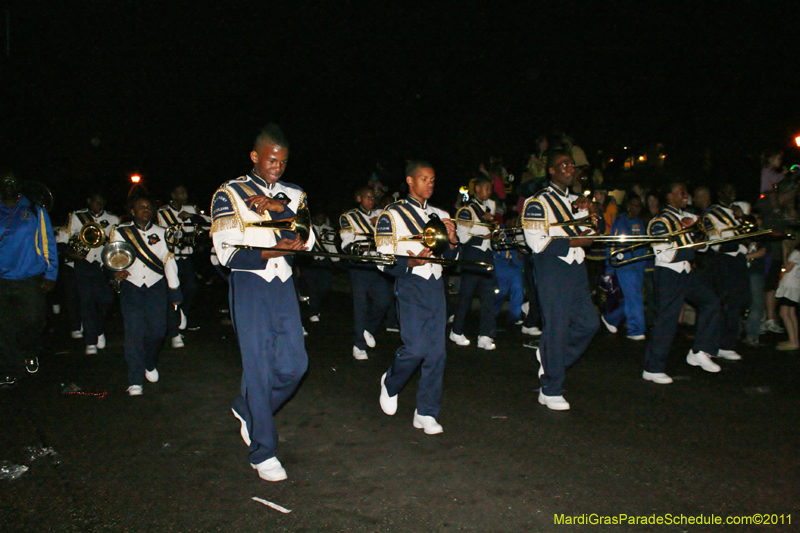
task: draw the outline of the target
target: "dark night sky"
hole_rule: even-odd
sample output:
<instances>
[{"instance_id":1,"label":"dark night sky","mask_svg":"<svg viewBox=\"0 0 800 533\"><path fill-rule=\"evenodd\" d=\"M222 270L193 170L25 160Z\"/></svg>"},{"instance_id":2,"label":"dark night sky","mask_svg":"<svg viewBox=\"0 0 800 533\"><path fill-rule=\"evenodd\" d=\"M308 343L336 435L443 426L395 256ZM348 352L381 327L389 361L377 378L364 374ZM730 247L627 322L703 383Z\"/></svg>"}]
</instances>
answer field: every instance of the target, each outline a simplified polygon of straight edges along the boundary
<instances>
[{"instance_id":1,"label":"dark night sky","mask_svg":"<svg viewBox=\"0 0 800 533\"><path fill-rule=\"evenodd\" d=\"M301 184L310 194L313 212L325 202L347 204L351 190L370 174L375 160L385 160L400 181L403 159L424 158L433 162L446 190L459 187L479 161L500 153L516 170L537 134L558 128L570 132L589 152L659 142L686 159L711 147L717 174L755 180L759 169L753 157L767 145L787 146L800 124L797 61L798 6L793 2L556 2L485 3L469 9L464 2L274 2L240 3L99 1L38 3L11 0L4 5L10 16L10 55L2 57L3 96L0 157L26 177L48 183L64 202L82 204L86 188L98 182L112 194L125 195L127 174L139 170L157 193L173 181L187 181L195 201L204 206L216 185L249 170L247 154L256 131L267 121L279 122L292 140L292 158L285 179Z\"/></svg>"}]
</instances>

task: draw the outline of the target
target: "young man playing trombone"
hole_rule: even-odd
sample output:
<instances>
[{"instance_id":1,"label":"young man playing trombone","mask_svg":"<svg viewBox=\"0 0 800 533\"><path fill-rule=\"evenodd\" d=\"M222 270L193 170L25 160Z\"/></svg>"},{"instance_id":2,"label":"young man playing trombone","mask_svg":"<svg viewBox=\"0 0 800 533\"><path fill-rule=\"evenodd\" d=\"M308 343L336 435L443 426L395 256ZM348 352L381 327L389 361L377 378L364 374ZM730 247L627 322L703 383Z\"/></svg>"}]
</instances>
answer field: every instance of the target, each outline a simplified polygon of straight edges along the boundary
<instances>
[{"instance_id":1,"label":"young man playing trombone","mask_svg":"<svg viewBox=\"0 0 800 533\"><path fill-rule=\"evenodd\" d=\"M300 312L292 276L292 267L282 250L311 250L316 242L312 231L305 242L294 232L254 226L265 221L292 218L305 205L306 195L300 187L280 180L288 161L288 142L278 125L268 124L257 137L250 155L254 168L249 174L223 184L212 199L212 237L219 262L232 270L229 279L231 316L238 339L242 358L243 372L240 395L235 399L232 408L234 416L241 422L241 436L249 448L249 462L261 478L270 481L280 481L288 478L285 470L275 455L279 436L272 416L294 392L307 368L308 360L305 348ZM248 249L236 245L258 247Z\"/></svg>"},{"instance_id":2,"label":"young man playing trombone","mask_svg":"<svg viewBox=\"0 0 800 533\"><path fill-rule=\"evenodd\" d=\"M417 369L422 367L412 425L430 435L442 433L443 429L437 420L441 404L443 376L446 356L445 340L446 318L445 284L442 275L442 264L428 261L433 251L424 246L420 237L431 218L439 218L444 225L449 244L443 254L449 259L457 254L458 241L454 224L447 213L430 205L428 201L434 191L435 173L430 164L420 161L411 161L406 168L406 179L409 189L407 198L389 205L379 217L376 230L376 242L379 253L405 255L391 265L383 267L384 271L395 277L398 309L403 345L397 351L395 359L381 379L380 405L385 414L394 415L397 409L399 393Z\"/></svg>"},{"instance_id":3,"label":"young man playing trombone","mask_svg":"<svg viewBox=\"0 0 800 533\"><path fill-rule=\"evenodd\" d=\"M368 356L366 348L374 348L376 344L374 335L393 300L390 293L393 284L386 274L380 271L375 263L363 261L351 261L349 265L349 273L353 298L354 330L352 355L357 360L366 360ZM339 220L343 251L348 254L353 253L352 248L355 243L374 243L375 225L381 210L375 210L375 194L369 187L363 187L356 192L355 198L359 205L341 215Z\"/></svg>"},{"instance_id":4,"label":"young man playing trombone","mask_svg":"<svg viewBox=\"0 0 800 533\"><path fill-rule=\"evenodd\" d=\"M693 349L689 351L685 361L692 366L698 366L709 372L720 372L720 367L709 358L717 355L719 344L720 320L720 300L692 268L691 263L694 257L695 249L691 233L683 230L697 223L697 217L684 211L688 202L688 191L683 183L674 181L667 184L666 207L648 224L648 234L654 236L675 236L672 242L652 245L655 255L655 269L654 276L656 299L656 315L652 335L644 357L643 379L659 384L670 384L673 380L665 371L665 365L677 328L683 303L687 301L696 307L698 312L697 327Z\"/></svg>"},{"instance_id":5,"label":"young man playing trombone","mask_svg":"<svg viewBox=\"0 0 800 533\"><path fill-rule=\"evenodd\" d=\"M575 178L575 165L571 155L563 150L551 150L547 158L550 183L548 187L527 200L524 207L522 225L526 242L533 252L533 261L543 322L542 335L537 354L540 363L539 378L541 386L538 402L552 410L568 410L571 406L562 395L566 369L577 362L599 328L599 322L590 295L583 247L590 245L592 241L583 237L587 232L579 219L588 214L588 198L571 196L570 190Z\"/></svg>"}]
</instances>

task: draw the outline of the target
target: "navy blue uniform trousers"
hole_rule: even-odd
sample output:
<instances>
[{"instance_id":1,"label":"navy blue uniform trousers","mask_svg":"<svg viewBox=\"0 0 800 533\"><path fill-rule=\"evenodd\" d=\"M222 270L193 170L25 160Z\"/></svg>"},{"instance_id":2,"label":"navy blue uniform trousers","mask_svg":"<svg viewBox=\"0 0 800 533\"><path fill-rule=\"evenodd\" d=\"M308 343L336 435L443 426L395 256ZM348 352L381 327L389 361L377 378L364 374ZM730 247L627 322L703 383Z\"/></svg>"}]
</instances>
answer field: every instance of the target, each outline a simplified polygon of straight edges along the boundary
<instances>
[{"instance_id":1,"label":"navy blue uniform trousers","mask_svg":"<svg viewBox=\"0 0 800 533\"><path fill-rule=\"evenodd\" d=\"M128 385L143 385L145 369L151 370L157 367L159 349L167 331L167 314L172 308L168 300L168 288L166 280L163 278L149 287L143 286L139 287L127 281L120 282L120 304L124 325L124 351L128 369Z\"/></svg>"},{"instance_id":2,"label":"navy blue uniform trousers","mask_svg":"<svg viewBox=\"0 0 800 533\"><path fill-rule=\"evenodd\" d=\"M388 310L391 303L390 293L392 285L390 279L373 265L352 264L350 268L350 276L353 301L354 328L353 345L364 351L367 347L363 334L365 330L374 335Z\"/></svg>"},{"instance_id":3,"label":"navy blue uniform trousers","mask_svg":"<svg viewBox=\"0 0 800 533\"><path fill-rule=\"evenodd\" d=\"M496 334L496 323L494 311L496 292L498 287L494 272L465 266L462 269L458 303L453 324L453 332L460 335L464 333L466 317L471 308L472 300L477 291L480 304L480 312L479 335L494 338ZM471 261L482 261L493 265L493 258L490 250L483 251L471 246L465 246L463 250L463 259Z\"/></svg>"},{"instance_id":4,"label":"navy blue uniform trousers","mask_svg":"<svg viewBox=\"0 0 800 533\"><path fill-rule=\"evenodd\" d=\"M384 384L389 395L393 396L399 393L417 369L421 367L421 374L417 396L416 408L419 415L437 417L441 406L443 376L446 359L445 337L446 323L446 304L444 279L432 277L428 280L416 275L396 279L395 285L401 334L401 338L404 344L397 351L396 356L388 371Z\"/></svg>"},{"instance_id":5,"label":"navy blue uniform trousers","mask_svg":"<svg viewBox=\"0 0 800 533\"><path fill-rule=\"evenodd\" d=\"M720 300L695 271L678 273L669 268L656 266L654 273L654 279L656 302L656 313L652 336L644 356L644 370L651 373L663 373L677 327L684 301L688 302L697 308L697 328L693 350L705 352L716 356L719 346L720 310Z\"/></svg>"},{"instance_id":6,"label":"navy blue uniform trousers","mask_svg":"<svg viewBox=\"0 0 800 533\"><path fill-rule=\"evenodd\" d=\"M591 299L585 265L575 262L568 264L558 257L534 254L533 261L543 324L543 332L539 345L539 356L541 360L540 381L542 393L546 396L562 396L566 369L577 362L599 329L599 321Z\"/></svg>"},{"instance_id":7,"label":"navy blue uniform trousers","mask_svg":"<svg viewBox=\"0 0 800 533\"><path fill-rule=\"evenodd\" d=\"M292 278L283 283L278 277L269 282L254 274L244 271L231 271L229 291L231 317L237 334L242 358L243 370L240 395L234 400L233 409L246 424L250 439L249 450L250 463L255 465L275 456L278 439L278 435L273 416L295 391L307 369L308 363L298 302Z\"/></svg>"},{"instance_id":8,"label":"navy blue uniform trousers","mask_svg":"<svg viewBox=\"0 0 800 533\"><path fill-rule=\"evenodd\" d=\"M113 303L113 294L109 283L99 263L90 263L84 260L75 261L75 272L78 288L80 292L80 314L84 332L83 337L86 346L97 345L99 335L104 333L108 314Z\"/></svg>"},{"instance_id":9,"label":"navy blue uniform trousers","mask_svg":"<svg viewBox=\"0 0 800 533\"><path fill-rule=\"evenodd\" d=\"M721 330L719 344L719 348L730 350L735 350L740 335L742 318L752 302L752 295L750 287L750 275L744 255L730 256L724 253L716 252L710 252L710 265L713 275L713 288L720 299L721 313Z\"/></svg>"},{"instance_id":10,"label":"navy blue uniform trousers","mask_svg":"<svg viewBox=\"0 0 800 533\"><path fill-rule=\"evenodd\" d=\"M180 309L176 310L171 306L170 307L168 326L168 333L169 337L176 337L179 333L180 317L181 309L188 318L191 309L192 303L197 290L197 278L195 266L190 256L185 258L176 259L176 264L178 268L178 274L183 300L181 304Z\"/></svg>"}]
</instances>

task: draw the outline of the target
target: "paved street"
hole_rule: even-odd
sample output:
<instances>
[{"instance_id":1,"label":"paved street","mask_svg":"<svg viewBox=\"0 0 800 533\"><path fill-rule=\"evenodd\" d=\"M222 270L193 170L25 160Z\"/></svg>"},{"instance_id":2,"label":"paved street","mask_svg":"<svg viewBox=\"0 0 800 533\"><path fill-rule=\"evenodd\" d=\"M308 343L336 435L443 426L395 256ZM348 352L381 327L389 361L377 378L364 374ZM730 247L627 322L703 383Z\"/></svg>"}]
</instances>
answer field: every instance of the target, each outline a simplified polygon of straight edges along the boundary
<instances>
[{"instance_id":1,"label":"paved street","mask_svg":"<svg viewBox=\"0 0 800 533\"><path fill-rule=\"evenodd\" d=\"M230 406L240 384L240 361L232 327L222 324L227 288L220 283L200 290L196 331L186 332L186 349L162 349L159 384L146 384L143 397L127 397L119 310L111 320L108 348L96 356L84 356L80 341L71 339L58 319L46 341L53 350L41 360L41 372L12 389L0 391L0 459L30 467L18 480L0 480L0 530L5 531L145 532L256 531L317 532L738 531L792 531L800 521L800 467L798 430L800 353L742 348L743 362L720 361L724 371L712 375L684 363L692 329L681 329L667 371L677 381L665 387L641 380L642 344L601 331L580 362L568 372L566 398L573 404L570 412L553 412L537 404L535 351L523 348L519 329L499 333L495 353L449 344L441 422L444 434L429 437L412 427L416 378L400 393L399 410L393 418L383 414L378 406L379 381L400 342L398 333L379 332L369 360L357 363L351 356L351 300L343 277L326 303L320 324L306 324L309 371L295 396L277 416L281 438L278 454L290 477L280 484L261 481L251 466ZM556 515L716 516L724 517L766 513L791 516L793 526L694 526L690 525L576 526L555 524ZM28 460L27 446L50 448L58 454ZM252 500L255 496L292 510L287 515ZM471 315L466 334L475 343L478 316ZM62 394L62 389L73 382L82 394ZM782 336L761 337L772 345Z\"/></svg>"}]
</instances>

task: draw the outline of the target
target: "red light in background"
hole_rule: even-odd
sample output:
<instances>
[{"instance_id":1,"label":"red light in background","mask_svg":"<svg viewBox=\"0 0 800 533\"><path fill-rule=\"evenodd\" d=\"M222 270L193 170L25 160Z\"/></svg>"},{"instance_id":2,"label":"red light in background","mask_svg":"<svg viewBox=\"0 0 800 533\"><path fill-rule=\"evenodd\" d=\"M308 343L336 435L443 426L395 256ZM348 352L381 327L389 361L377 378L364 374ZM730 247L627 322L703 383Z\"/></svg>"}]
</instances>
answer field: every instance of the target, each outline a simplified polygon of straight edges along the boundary
<instances>
[{"instance_id":1,"label":"red light in background","mask_svg":"<svg viewBox=\"0 0 800 533\"><path fill-rule=\"evenodd\" d=\"M137 184L141 181L141 177L137 174L133 174L135 175L131 175L130 179L133 184Z\"/></svg>"}]
</instances>

